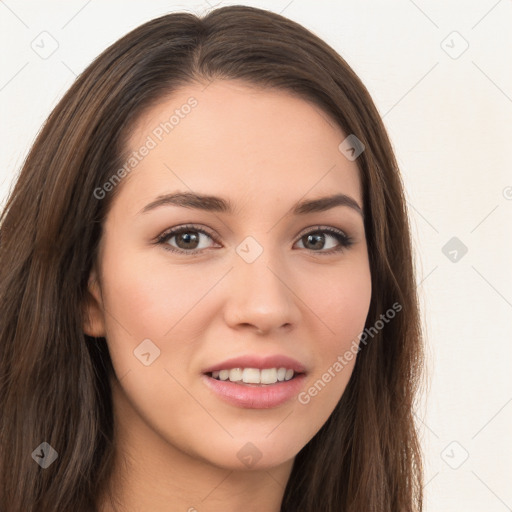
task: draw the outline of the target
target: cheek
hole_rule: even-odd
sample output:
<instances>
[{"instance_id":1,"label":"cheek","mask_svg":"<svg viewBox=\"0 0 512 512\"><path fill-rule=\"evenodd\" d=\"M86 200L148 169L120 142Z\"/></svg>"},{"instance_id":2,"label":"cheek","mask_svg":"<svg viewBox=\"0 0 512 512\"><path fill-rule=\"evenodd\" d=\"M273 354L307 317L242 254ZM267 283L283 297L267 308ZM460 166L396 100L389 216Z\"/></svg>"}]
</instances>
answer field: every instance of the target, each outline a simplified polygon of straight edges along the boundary
<instances>
[{"instance_id":1,"label":"cheek","mask_svg":"<svg viewBox=\"0 0 512 512\"><path fill-rule=\"evenodd\" d=\"M176 335L196 302L204 293L205 285L198 280L192 280L190 275L179 268L172 269L150 259L141 252L122 250L123 243L113 241L105 251L102 270L103 276L103 294L107 340L112 361L117 377L123 380L123 385L130 385L123 377L137 380L137 386L130 390L130 394L144 402L144 396L153 396L152 400L158 401L161 397L154 393L154 389L161 389L164 381L168 386L170 378L163 369L173 366L168 363L188 356L182 351L193 350L193 343L164 343L165 339Z\"/></svg>"},{"instance_id":2,"label":"cheek","mask_svg":"<svg viewBox=\"0 0 512 512\"><path fill-rule=\"evenodd\" d=\"M340 269L334 269L323 274L319 273L314 280L306 280L303 290L303 294L315 314L315 321L324 326L325 335L321 337L324 348L330 348L335 351L343 348L345 344L353 339L363 330L369 308L371 297L371 277L368 265L362 263L358 265L353 265Z\"/></svg>"},{"instance_id":3,"label":"cheek","mask_svg":"<svg viewBox=\"0 0 512 512\"><path fill-rule=\"evenodd\" d=\"M308 412L311 416L316 418L315 425L311 425L312 429L319 428L325 422L344 392L354 368L359 346L359 337L364 328L371 300L371 277L368 265L352 266L350 271L336 273L330 276L325 276L313 287L308 288L307 297L308 304L312 304L316 316L310 316L317 325L317 331L315 351L316 357L315 371L311 373L302 394L298 396L298 401Z\"/></svg>"},{"instance_id":4,"label":"cheek","mask_svg":"<svg viewBox=\"0 0 512 512\"><path fill-rule=\"evenodd\" d=\"M124 255L118 259L113 251L110 260L106 260L104 269L106 290L105 303L109 306L115 321L111 317L110 322L114 329L120 329L120 324L137 339L151 338L159 341L171 334L173 329L179 329L181 322L187 315L196 313L200 308L193 309L218 278L214 276L210 278L200 275L183 266L176 265L170 266L165 264L165 258L151 258L143 254Z\"/></svg>"}]
</instances>

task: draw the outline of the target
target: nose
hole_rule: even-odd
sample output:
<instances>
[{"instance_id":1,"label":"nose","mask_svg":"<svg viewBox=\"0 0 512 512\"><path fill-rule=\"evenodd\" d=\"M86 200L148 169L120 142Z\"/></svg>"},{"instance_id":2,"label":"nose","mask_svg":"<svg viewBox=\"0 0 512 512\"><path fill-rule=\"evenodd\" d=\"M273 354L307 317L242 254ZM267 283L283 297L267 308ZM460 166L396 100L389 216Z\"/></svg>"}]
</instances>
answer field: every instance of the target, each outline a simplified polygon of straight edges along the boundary
<instances>
[{"instance_id":1,"label":"nose","mask_svg":"<svg viewBox=\"0 0 512 512\"><path fill-rule=\"evenodd\" d=\"M242 260L237 261L229 276L229 295L224 310L224 317L227 324L234 329L251 329L260 334L267 334L284 330L291 330L298 324L300 317L300 310L297 303L298 299L293 290L290 273L285 271L282 264L274 260L272 262L261 256L250 264Z\"/></svg>"}]
</instances>

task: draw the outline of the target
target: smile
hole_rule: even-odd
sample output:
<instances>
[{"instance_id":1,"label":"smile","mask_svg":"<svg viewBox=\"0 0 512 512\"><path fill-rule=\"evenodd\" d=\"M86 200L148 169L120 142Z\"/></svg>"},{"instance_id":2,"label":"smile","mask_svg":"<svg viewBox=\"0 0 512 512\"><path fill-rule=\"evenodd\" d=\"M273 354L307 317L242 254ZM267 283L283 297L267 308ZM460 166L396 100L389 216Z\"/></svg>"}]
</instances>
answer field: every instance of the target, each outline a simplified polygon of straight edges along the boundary
<instances>
[{"instance_id":1,"label":"smile","mask_svg":"<svg viewBox=\"0 0 512 512\"><path fill-rule=\"evenodd\" d=\"M221 381L240 382L238 383L269 385L274 384L277 382L290 381L294 376L296 371L283 367L278 368L267 368L263 369L253 368L237 368L217 370L212 372L209 375L213 378Z\"/></svg>"},{"instance_id":2,"label":"smile","mask_svg":"<svg viewBox=\"0 0 512 512\"><path fill-rule=\"evenodd\" d=\"M248 380L254 380L259 377L260 383L239 381L224 380L207 373L202 375L203 382L210 391L213 392L213 396L235 407L247 409L268 409L277 407L293 400L304 389L305 373L294 373L292 377L284 381L277 380L272 383L266 384L261 382L260 372L264 375L263 370L251 368L245 368L242 373L246 370L256 370L247 372ZM280 369L267 369L277 373Z\"/></svg>"}]
</instances>

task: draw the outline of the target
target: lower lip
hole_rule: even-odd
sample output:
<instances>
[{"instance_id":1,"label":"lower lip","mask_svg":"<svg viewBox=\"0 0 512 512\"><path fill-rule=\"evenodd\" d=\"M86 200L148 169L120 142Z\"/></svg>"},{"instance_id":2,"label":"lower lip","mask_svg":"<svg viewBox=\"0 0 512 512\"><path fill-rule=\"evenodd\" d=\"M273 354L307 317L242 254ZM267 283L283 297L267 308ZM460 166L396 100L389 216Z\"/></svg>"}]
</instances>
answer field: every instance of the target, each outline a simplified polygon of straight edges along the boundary
<instances>
[{"instance_id":1,"label":"lower lip","mask_svg":"<svg viewBox=\"0 0 512 512\"><path fill-rule=\"evenodd\" d=\"M202 376L206 385L223 400L238 407L252 409L267 409L279 406L285 403L294 397L297 396L303 386L305 374L300 374L288 381L279 382L269 385L248 385L227 381L218 380L203 374Z\"/></svg>"}]
</instances>

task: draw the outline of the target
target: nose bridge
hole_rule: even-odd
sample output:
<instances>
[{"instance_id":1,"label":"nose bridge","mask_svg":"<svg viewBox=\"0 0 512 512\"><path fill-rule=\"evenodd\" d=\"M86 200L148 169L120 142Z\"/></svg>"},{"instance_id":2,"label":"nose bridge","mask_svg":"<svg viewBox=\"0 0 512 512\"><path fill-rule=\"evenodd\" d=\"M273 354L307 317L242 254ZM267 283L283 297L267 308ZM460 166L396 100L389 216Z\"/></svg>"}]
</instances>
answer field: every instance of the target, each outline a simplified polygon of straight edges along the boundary
<instances>
[{"instance_id":1,"label":"nose bridge","mask_svg":"<svg viewBox=\"0 0 512 512\"><path fill-rule=\"evenodd\" d=\"M231 324L251 324L261 330L266 331L296 322L298 318L298 311L294 296L287 282L291 278L280 258L278 248L272 249L265 247L252 237L247 237L236 249L236 253L232 275L232 284L226 310L226 320Z\"/></svg>"}]
</instances>

